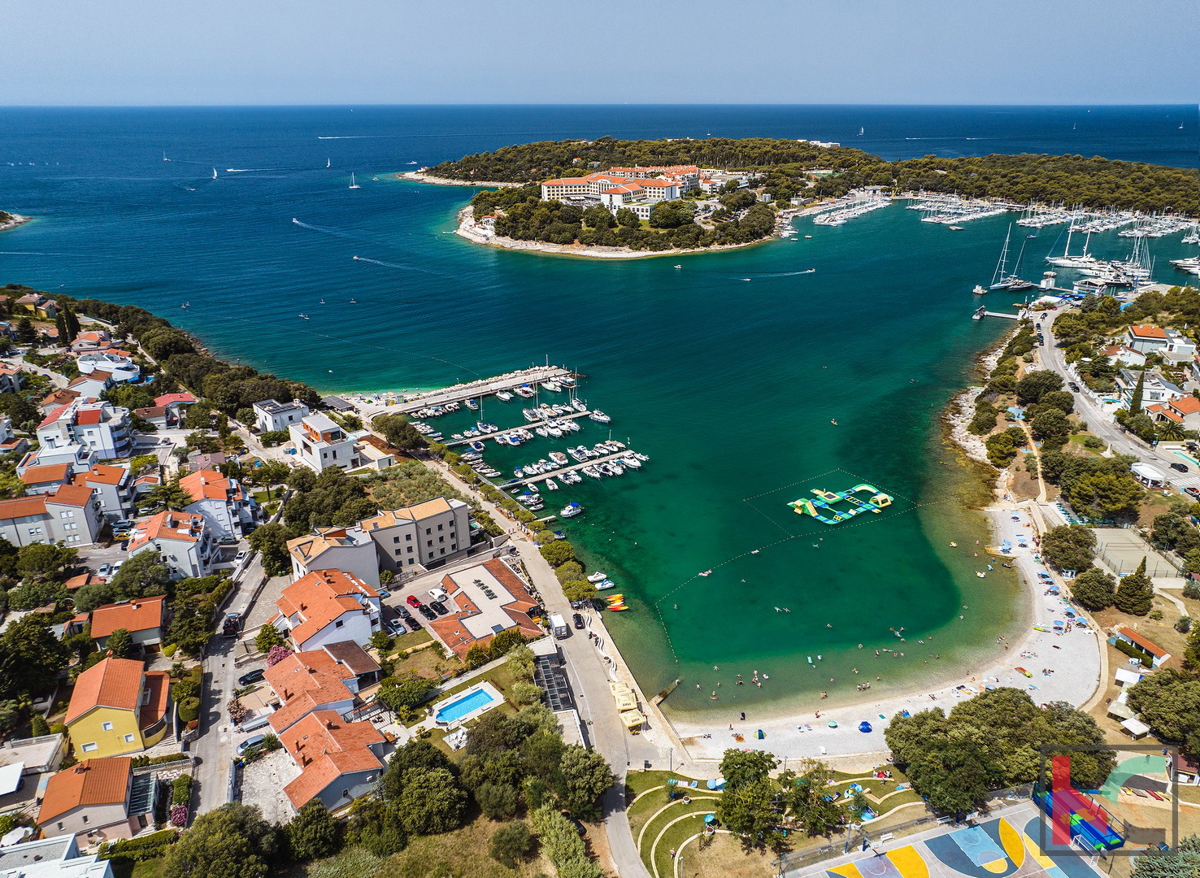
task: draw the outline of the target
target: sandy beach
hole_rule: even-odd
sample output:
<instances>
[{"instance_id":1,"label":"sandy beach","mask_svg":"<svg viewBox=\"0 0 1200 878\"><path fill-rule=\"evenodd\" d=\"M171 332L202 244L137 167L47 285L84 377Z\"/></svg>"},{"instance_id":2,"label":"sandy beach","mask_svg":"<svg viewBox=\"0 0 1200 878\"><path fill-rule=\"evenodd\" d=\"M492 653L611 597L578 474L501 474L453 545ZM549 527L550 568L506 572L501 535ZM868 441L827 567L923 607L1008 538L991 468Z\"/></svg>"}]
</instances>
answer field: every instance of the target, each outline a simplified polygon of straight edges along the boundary
<instances>
[{"instance_id":1,"label":"sandy beach","mask_svg":"<svg viewBox=\"0 0 1200 878\"><path fill-rule=\"evenodd\" d=\"M989 687L1013 687L1026 690L1037 704L1062 700L1078 706L1087 703L1101 682L1102 657L1101 640L1093 626L1065 628L1072 621L1065 613L1074 609L1060 596L1049 593L1048 584L1039 582L1038 572L1051 574L1047 567L1035 560L1034 524L1023 504L1001 503L987 510L999 542L1010 541L1012 552L992 559L994 564L1006 556L1020 573L1027 601L1028 623L1023 625L1024 635L1007 643L998 643L996 656L952 683L912 689L906 694L871 700L867 693L847 694L840 699L814 700L802 714L748 716L742 722L737 711L721 721L697 722L681 720L672 723L697 770L710 772L726 748L733 746L766 750L781 758L857 756L877 753L882 760L887 748L883 733L891 717L904 710L915 712L937 706L948 712L955 704ZM909 644L907 649L932 651L932 645ZM866 721L872 726L869 733L859 732L859 723ZM1054 621L1063 622L1062 633L1055 633ZM1033 675L1029 678L1016 670L1019 665ZM760 728L764 734L762 741L754 737ZM1054 580L1060 591L1065 592L1061 580ZM863 661L870 670L870 658Z\"/></svg>"},{"instance_id":2,"label":"sandy beach","mask_svg":"<svg viewBox=\"0 0 1200 878\"><path fill-rule=\"evenodd\" d=\"M458 186L481 188L516 188L526 184L509 182L483 181L467 181L438 177L422 173L421 170L396 174L397 178L435 185Z\"/></svg>"}]
</instances>

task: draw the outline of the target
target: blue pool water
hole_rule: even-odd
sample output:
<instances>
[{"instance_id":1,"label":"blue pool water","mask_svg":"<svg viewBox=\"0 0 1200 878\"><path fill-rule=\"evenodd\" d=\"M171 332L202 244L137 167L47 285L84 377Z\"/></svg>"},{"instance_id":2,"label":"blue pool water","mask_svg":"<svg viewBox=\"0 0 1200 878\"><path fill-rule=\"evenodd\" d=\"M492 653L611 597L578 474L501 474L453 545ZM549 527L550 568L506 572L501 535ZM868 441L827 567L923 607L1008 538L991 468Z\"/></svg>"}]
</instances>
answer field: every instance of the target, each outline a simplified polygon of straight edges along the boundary
<instances>
[{"instance_id":1,"label":"blue pool water","mask_svg":"<svg viewBox=\"0 0 1200 878\"><path fill-rule=\"evenodd\" d=\"M436 718L438 722L451 723L491 703L495 700L491 694L483 689L478 689L452 702L437 712Z\"/></svg>"}]
</instances>

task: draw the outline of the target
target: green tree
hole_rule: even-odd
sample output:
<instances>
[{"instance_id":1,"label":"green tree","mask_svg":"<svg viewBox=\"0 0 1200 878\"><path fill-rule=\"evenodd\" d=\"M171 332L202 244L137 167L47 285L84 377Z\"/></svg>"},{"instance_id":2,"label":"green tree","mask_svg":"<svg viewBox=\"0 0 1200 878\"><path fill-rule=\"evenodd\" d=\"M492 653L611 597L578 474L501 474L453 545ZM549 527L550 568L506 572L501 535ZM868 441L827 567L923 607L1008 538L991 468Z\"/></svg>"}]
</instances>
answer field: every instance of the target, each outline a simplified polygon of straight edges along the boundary
<instances>
[{"instance_id":1,"label":"green tree","mask_svg":"<svg viewBox=\"0 0 1200 878\"><path fill-rule=\"evenodd\" d=\"M412 451L426 447L427 442L424 438L404 415L396 414L386 414L375 417L372 422L372 427L382 435L388 444L403 451Z\"/></svg>"},{"instance_id":2,"label":"green tree","mask_svg":"<svg viewBox=\"0 0 1200 878\"><path fill-rule=\"evenodd\" d=\"M1180 745L1184 752L1192 758L1200 757L1200 680L1171 668L1164 668L1142 680L1129 689L1128 703L1151 728L1155 736L1168 743Z\"/></svg>"},{"instance_id":3,"label":"green tree","mask_svg":"<svg viewBox=\"0 0 1200 878\"><path fill-rule=\"evenodd\" d=\"M27 316L21 318L18 323L17 332L17 339L19 343L28 345L33 343L38 335L30 318Z\"/></svg>"},{"instance_id":4,"label":"green tree","mask_svg":"<svg viewBox=\"0 0 1200 878\"><path fill-rule=\"evenodd\" d=\"M763 751L745 751L733 748L725 750L720 766L721 774L726 780L726 789L734 788L767 778L776 765L772 755Z\"/></svg>"},{"instance_id":5,"label":"green tree","mask_svg":"<svg viewBox=\"0 0 1200 878\"><path fill-rule=\"evenodd\" d=\"M388 857L404 849L407 843L407 837L402 826L399 813L395 805L376 798L363 798L354 803L347 833L347 840L350 844L360 846L379 857Z\"/></svg>"},{"instance_id":6,"label":"green tree","mask_svg":"<svg viewBox=\"0 0 1200 878\"><path fill-rule=\"evenodd\" d=\"M24 694L39 695L52 688L60 672L65 669L70 657L69 647L58 639L49 629L49 618L42 614L30 614L11 624L0 637L0 699L12 699Z\"/></svg>"},{"instance_id":7,"label":"green tree","mask_svg":"<svg viewBox=\"0 0 1200 878\"><path fill-rule=\"evenodd\" d=\"M261 555L261 561L264 571L270 576L280 576L289 572L291 567L291 559L287 548L288 534L284 524L277 522L270 522L255 529L248 538L249 545Z\"/></svg>"},{"instance_id":8,"label":"green tree","mask_svg":"<svg viewBox=\"0 0 1200 878\"><path fill-rule=\"evenodd\" d=\"M560 878L599 878L601 873L598 867L589 859L586 846L571 821L550 806L535 808L531 815L534 830L538 837L543 851L554 865Z\"/></svg>"},{"instance_id":9,"label":"green tree","mask_svg":"<svg viewBox=\"0 0 1200 878\"><path fill-rule=\"evenodd\" d=\"M263 819L258 808L231 802L199 816L193 824L167 852L161 870L162 878L194 878L201 875L205 878L265 878L270 872L278 846L277 829Z\"/></svg>"},{"instance_id":10,"label":"green tree","mask_svg":"<svg viewBox=\"0 0 1200 878\"><path fill-rule=\"evenodd\" d=\"M985 445L989 462L998 468L1002 468L1008 465L1017 456L1017 450L1011 437L1006 433L999 433L988 437L985 441Z\"/></svg>"},{"instance_id":11,"label":"green tree","mask_svg":"<svg viewBox=\"0 0 1200 878\"><path fill-rule=\"evenodd\" d=\"M23 576L45 579L61 577L66 566L74 562L78 556L78 551L50 543L34 543L20 548L17 553L16 569Z\"/></svg>"},{"instance_id":12,"label":"green tree","mask_svg":"<svg viewBox=\"0 0 1200 878\"><path fill-rule=\"evenodd\" d=\"M81 326L75 311L74 307L67 307L65 310L65 319L67 331L67 341L74 341L81 331Z\"/></svg>"},{"instance_id":13,"label":"green tree","mask_svg":"<svg viewBox=\"0 0 1200 878\"><path fill-rule=\"evenodd\" d=\"M1039 405L1044 408L1049 407L1055 408L1068 415L1072 413L1074 409L1074 396L1069 391L1053 391L1044 393L1039 401Z\"/></svg>"},{"instance_id":14,"label":"green tree","mask_svg":"<svg viewBox=\"0 0 1200 878\"><path fill-rule=\"evenodd\" d=\"M1177 847L1169 851L1140 856L1133 862L1132 878L1198 878L1200 874L1200 836L1192 835L1181 839Z\"/></svg>"},{"instance_id":15,"label":"green tree","mask_svg":"<svg viewBox=\"0 0 1200 878\"><path fill-rule=\"evenodd\" d=\"M788 770L779 777L785 803L792 816L803 824L809 836L825 835L840 824L843 814L837 799L829 800L829 787L835 777L827 766L817 760L807 759L802 762L800 775Z\"/></svg>"},{"instance_id":16,"label":"green tree","mask_svg":"<svg viewBox=\"0 0 1200 878\"><path fill-rule=\"evenodd\" d=\"M569 541L559 540L540 547L539 551L543 558L553 567L557 568L575 559L574 547Z\"/></svg>"},{"instance_id":17,"label":"green tree","mask_svg":"<svg viewBox=\"0 0 1200 878\"><path fill-rule=\"evenodd\" d=\"M516 869L520 863L531 858L537 849L537 841L524 821L516 821L500 827L493 835L489 843L489 852L493 859L510 869Z\"/></svg>"},{"instance_id":18,"label":"green tree","mask_svg":"<svg viewBox=\"0 0 1200 878\"><path fill-rule=\"evenodd\" d=\"M1131 397L1128 411L1131 416L1136 415L1142 412L1142 408L1145 382L1145 370L1139 373L1138 379Z\"/></svg>"},{"instance_id":19,"label":"green tree","mask_svg":"<svg viewBox=\"0 0 1200 878\"><path fill-rule=\"evenodd\" d=\"M1169 441L1179 441L1184 439L1186 435L1183 425L1173 420L1168 419L1156 425L1157 436L1160 440Z\"/></svg>"},{"instance_id":20,"label":"green tree","mask_svg":"<svg viewBox=\"0 0 1200 878\"><path fill-rule=\"evenodd\" d=\"M45 736L50 734L50 726L41 714L35 713L31 716L30 725L30 736L33 737Z\"/></svg>"},{"instance_id":21,"label":"green tree","mask_svg":"<svg viewBox=\"0 0 1200 878\"><path fill-rule=\"evenodd\" d=\"M281 632L272 624L263 624L255 637L255 646L257 651L264 654L269 653L272 647L279 646L286 646L287 642Z\"/></svg>"},{"instance_id":22,"label":"green tree","mask_svg":"<svg viewBox=\"0 0 1200 878\"><path fill-rule=\"evenodd\" d=\"M55 321L55 325L57 332L58 344L65 347L71 342L68 336L64 313L60 311L56 316Z\"/></svg>"},{"instance_id":23,"label":"green tree","mask_svg":"<svg viewBox=\"0 0 1200 878\"><path fill-rule=\"evenodd\" d=\"M134 646L132 636L129 631L123 628L117 628L109 636L105 644L106 651L111 651L114 657L121 658L128 658L131 654Z\"/></svg>"},{"instance_id":24,"label":"green tree","mask_svg":"<svg viewBox=\"0 0 1200 878\"><path fill-rule=\"evenodd\" d=\"M1022 404L1039 403L1045 394L1063 390L1063 379L1054 372L1047 370L1031 371L1018 381L1016 385L1017 400Z\"/></svg>"},{"instance_id":25,"label":"green tree","mask_svg":"<svg viewBox=\"0 0 1200 878\"><path fill-rule=\"evenodd\" d=\"M510 784L502 783L484 782L473 793L482 813L490 819L500 821L511 819L518 813L520 805L518 790Z\"/></svg>"},{"instance_id":26,"label":"green tree","mask_svg":"<svg viewBox=\"0 0 1200 878\"><path fill-rule=\"evenodd\" d=\"M635 212L627 208L619 208L615 215L618 224L622 227L630 229L639 229L641 221Z\"/></svg>"},{"instance_id":27,"label":"green tree","mask_svg":"<svg viewBox=\"0 0 1200 878\"><path fill-rule=\"evenodd\" d=\"M600 798L614 782L615 778L603 756L580 745L568 745L563 753L559 768L562 781L561 791L564 807L582 819L593 819L598 815Z\"/></svg>"},{"instance_id":28,"label":"green tree","mask_svg":"<svg viewBox=\"0 0 1200 878\"><path fill-rule=\"evenodd\" d=\"M33 429L41 419L39 410L22 395L15 393L0 393L0 413L8 414L14 427Z\"/></svg>"},{"instance_id":29,"label":"green tree","mask_svg":"<svg viewBox=\"0 0 1200 878\"><path fill-rule=\"evenodd\" d=\"M576 602L588 601L594 598L597 592L596 585L583 579L574 579L562 583L562 587L564 595L569 601Z\"/></svg>"},{"instance_id":30,"label":"green tree","mask_svg":"<svg viewBox=\"0 0 1200 878\"><path fill-rule=\"evenodd\" d=\"M1147 615L1151 611L1154 592L1152 582L1145 572L1146 568L1146 559L1144 556L1136 572L1122 578L1117 586L1114 601L1116 608L1122 612L1139 616Z\"/></svg>"},{"instance_id":31,"label":"green tree","mask_svg":"<svg viewBox=\"0 0 1200 878\"><path fill-rule=\"evenodd\" d=\"M1036 438L1043 440L1045 444L1054 447L1061 447L1071 432L1071 424L1064 413L1056 408L1045 408L1036 415L1030 423L1031 430Z\"/></svg>"},{"instance_id":32,"label":"green tree","mask_svg":"<svg viewBox=\"0 0 1200 878\"><path fill-rule=\"evenodd\" d=\"M283 828L284 836L292 859L299 861L307 861L331 856L340 850L342 843L342 829L340 824L318 799L313 799L304 805L297 813Z\"/></svg>"},{"instance_id":33,"label":"green tree","mask_svg":"<svg viewBox=\"0 0 1200 878\"><path fill-rule=\"evenodd\" d=\"M1042 555L1055 569L1064 570L1085 571L1093 566L1092 560L1097 540L1092 530L1082 525L1063 525L1051 529L1044 534L1042 540Z\"/></svg>"},{"instance_id":34,"label":"green tree","mask_svg":"<svg viewBox=\"0 0 1200 878\"><path fill-rule=\"evenodd\" d=\"M730 830L743 836L743 844L748 847L766 844L775 844L783 838L780 822L782 814L781 794L774 783L767 777L759 777L730 789L728 785L717 803L715 811L717 818Z\"/></svg>"},{"instance_id":35,"label":"green tree","mask_svg":"<svg viewBox=\"0 0 1200 878\"><path fill-rule=\"evenodd\" d=\"M426 740L415 738L396 750L391 757L381 783L381 792L386 802L397 803L410 775L425 774L437 769L453 770L453 764L446 755Z\"/></svg>"},{"instance_id":36,"label":"green tree","mask_svg":"<svg viewBox=\"0 0 1200 878\"><path fill-rule=\"evenodd\" d=\"M437 683L433 680L419 675L412 671L408 671L384 679L379 687L376 698L393 711L415 707L425 701L437 688Z\"/></svg>"},{"instance_id":37,"label":"green tree","mask_svg":"<svg viewBox=\"0 0 1200 878\"><path fill-rule=\"evenodd\" d=\"M465 818L468 797L451 772L443 768L436 768L424 773L410 772L405 777L404 784L397 805L400 818L406 830L411 834L426 835L447 832L461 826Z\"/></svg>"},{"instance_id":38,"label":"green tree","mask_svg":"<svg viewBox=\"0 0 1200 878\"><path fill-rule=\"evenodd\" d=\"M123 563L120 570L111 578L109 584L116 600L123 600L141 597L149 597L167 593L171 581L169 570L163 562L161 555L154 551L143 551L135 554Z\"/></svg>"},{"instance_id":39,"label":"green tree","mask_svg":"<svg viewBox=\"0 0 1200 878\"><path fill-rule=\"evenodd\" d=\"M153 502L161 505L170 510L181 510L192 503L193 499L187 491L180 485L180 477L156 486L151 492L150 498Z\"/></svg>"},{"instance_id":40,"label":"green tree","mask_svg":"<svg viewBox=\"0 0 1200 878\"><path fill-rule=\"evenodd\" d=\"M567 561L567 562L555 568L555 574L560 583L579 580L583 575L583 566L577 561Z\"/></svg>"},{"instance_id":41,"label":"green tree","mask_svg":"<svg viewBox=\"0 0 1200 878\"><path fill-rule=\"evenodd\" d=\"M1096 611L1104 609L1112 605L1114 601L1116 590L1116 584L1113 578L1105 572L1097 568L1091 568L1078 575L1071 585L1071 594L1079 604L1089 611Z\"/></svg>"}]
</instances>

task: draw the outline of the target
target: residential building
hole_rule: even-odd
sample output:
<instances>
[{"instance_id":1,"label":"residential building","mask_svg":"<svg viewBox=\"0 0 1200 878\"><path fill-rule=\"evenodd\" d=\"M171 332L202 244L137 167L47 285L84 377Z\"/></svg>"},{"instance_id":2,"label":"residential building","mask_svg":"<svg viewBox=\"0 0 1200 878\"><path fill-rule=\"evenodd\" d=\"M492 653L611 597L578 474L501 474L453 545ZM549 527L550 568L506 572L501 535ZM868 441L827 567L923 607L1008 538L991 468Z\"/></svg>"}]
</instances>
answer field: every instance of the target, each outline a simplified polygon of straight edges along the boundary
<instances>
[{"instance_id":1,"label":"residential building","mask_svg":"<svg viewBox=\"0 0 1200 878\"><path fill-rule=\"evenodd\" d=\"M1116 384L1126 405L1131 403L1133 394L1139 382L1139 378L1144 375L1142 401L1143 407L1155 403L1165 403L1187 395L1182 388L1168 381L1156 372L1138 372L1122 369L1116 375Z\"/></svg>"},{"instance_id":2,"label":"residential building","mask_svg":"<svg viewBox=\"0 0 1200 878\"><path fill-rule=\"evenodd\" d=\"M133 410L134 415L159 430L169 429L172 425L168 419L168 410L164 407L152 406L138 408Z\"/></svg>"},{"instance_id":3,"label":"residential building","mask_svg":"<svg viewBox=\"0 0 1200 878\"><path fill-rule=\"evenodd\" d=\"M1200 785L1200 764L1186 757L1176 751L1172 754L1171 775L1173 780L1178 784L1195 786Z\"/></svg>"},{"instance_id":4,"label":"residential building","mask_svg":"<svg viewBox=\"0 0 1200 878\"><path fill-rule=\"evenodd\" d=\"M28 447L28 440L23 437L15 437L10 416L6 415L0 415L0 455L19 454L25 452Z\"/></svg>"},{"instance_id":5,"label":"residential building","mask_svg":"<svg viewBox=\"0 0 1200 878\"><path fill-rule=\"evenodd\" d=\"M107 330L92 330L80 332L70 344L70 352L78 354L82 354L104 350L112 346L111 336Z\"/></svg>"},{"instance_id":6,"label":"residential building","mask_svg":"<svg viewBox=\"0 0 1200 878\"><path fill-rule=\"evenodd\" d=\"M440 585L447 595L446 605L452 609L450 614L429 622L428 627L447 648L463 659L473 645L486 646L497 633L516 627L526 639L541 637L544 631L528 616L538 605L519 576L501 560L493 559L446 575Z\"/></svg>"},{"instance_id":7,"label":"residential building","mask_svg":"<svg viewBox=\"0 0 1200 878\"><path fill-rule=\"evenodd\" d=\"M56 302L41 294L33 293L18 298L14 304L14 311L28 314L45 319L54 320L59 312L59 308Z\"/></svg>"},{"instance_id":8,"label":"residential building","mask_svg":"<svg viewBox=\"0 0 1200 878\"><path fill-rule=\"evenodd\" d=\"M114 631L123 629L129 632L135 645L146 647L156 647L160 645L167 626L166 596L140 598L101 606L92 611L90 619L92 639L101 651L106 649L108 641Z\"/></svg>"},{"instance_id":9,"label":"residential building","mask_svg":"<svg viewBox=\"0 0 1200 878\"><path fill-rule=\"evenodd\" d=\"M363 687L379 681L382 675L380 666L359 644L352 641L341 641L326 644L321 648L337 662L349 670L356 677L357 687L347 682L347 686L356 692Z\"/></svg>"},{"instance_id":10,"label":"residential building","mask_svg":"<svg viewBox=\"0 0 1200 878\"><path fill-rule=\"evenodd\" d=\"M353 708L358 690L358 679L353 671L341 663L326 648L294 653L266 670L266 681L281 704L270 716L270 723L277 736L312 712L320 710L334 710L340 715Z\"/></svg>"},{"instance_id":11,"label":"residential building","mask_svg":"<svg viewBox=\"0 0 1200 878\"><path fill-rule=\"evenodd\" d=\"M20 391L24 386L24 376L21 366L15 366L7 364L0 364L0 393L15 393Z\"/></svg>"},{"instance_id":12,"label":"residential building","mask_svg":"<svg viewBox=\"0 0 1200 878\"><path fill-rule=\"evenodd\" d=\"M37 428L38 440L42 447L39 456L42 463L59 462L48 458L48 452L65 450L74 445L83 446L100 459L115 459L129 456L133 449L128 410L104 401L88 401L82 396L49 414Z\"/></svg>"},{"instance_id":13,"label":"residential building","mask_svg":"<svg viewBox=\"0 0 1200 878\"><path fill-rule=\"evenodd\" d=\"M278 736L280 741L301 771L300 776L285 786L283 790L296 810L315 798L329 809L335 809L369 792L382 775L385 738L370 722L346 722L335 710L312 712Z\"/></svg>"},{"instance_id":14,"label":"residential building","mask_svg":"<svg viewBox=\"0 0 1200 878\"><path fill-rule=\"evenodd\" d=\"M180 479L180 486L194 501L184 508L186 512L202 516L216 540L239 540L243 534L245 525L253 523L255 503L244 490L237 479L230 478L215 470L200 470Z\"/></svg>"},{"instance_id":15,"label":"residential building","mask_svg":"<svg viewBox=\"0 0 1200 878\"><path fill-rule=\"evenodd\" d=\"M1200 400L1193 396L1183 396L1165 403L1156 403L1146 406L1144 410L1155 422L1174 422L1180 425L1184 430L1195 430L1200 429Z\"/></svg>"},{"instance_id":16,"label":"residential building","mask_svg":"<svg viewBox=\"0 0 1200 878\"><path fill-rule=\"evenodd\" d=\"M354 469L360 465L354 442L338 424L322 413L312 413L302 418L300 422L289 425L288 429L290 437L300 461L319 473L332 467Z\"/></svg>"},{"instance_id":17,"label":"residential building","mask_svg":"<svg viewBox=\"0 0 1200 878\"><path fill-rule=\"evenodd\" d=\"M80 754L94 757L113 756L140 751L157 743L166 735L169 723L169 674L165 672L147 672L141 661L110 657L79 674L64 721L69 730L71 741Z\"/></svg>"},{"instance_id":18,"label":"residential building","mask_svg":"<svg viewBox=\"0 0 1200 878\"><path fill-rule=\"evenodd\" d=\"M202 515L168 510L154 516L134 528L129 544L128 553L130 557L144 550L152 549L160 554L174 579L208 576L220 558L219 547Z\"/></svg>"},{"instance_id":19,"label":"residential building","mask_svg":"<svg viewBox=\"0 0 1200 878\"><path fill-rule=\"evenodd\" d=\"M98 373L107 373L111 378L112 383L121 383L137 379L140 374L140 368L133 360L131 356L122 356L110 351L83 354L76 359L77 366L82 376L92 376ZM82 395L93 395L85 393Z\"/></svg>"},{"instance_id":20,"label":"residential building","mask_svg":"<svg viewBox=\"0 0 1200 878\"><path fill-rule=\"evenodd\" d=\"M1102 355L1116 364L1121 364L1125 367L1141 368L1145 366L1146 360L1146 354L1125 345L1121 344L1105 346L1101 350Z\"/></svg>"},{"instance_id":21,"label":"residential building","mask_svg":"<svg viewBox=\"0 0 1200 878\"><path fill-rule=\"evenodd\" d=\"M1144 354L1157 353L1171 360L1191 359L1196 353L1195 343L1175 329L1164 329L1154 325L1132 325L1126 330L1125 345Z\"/></svg>"},{"instance_id":22,"label":"residential building","mask_svg":"<svg viewBox=\"0 0 1200 878\"><path fill-rule=\"evenodd\" d=\"M110 860L101 860L97 854L81 855L75 835L68 834L19 843L0 848L0 874L6 878L114 878Z\"/></svg>"},{"instance_id":23,"label":"residential building","mask_svg":"<svg viewBox=\"0 0 1200 878\"><path fill-rule=\"evenodd\" d=\"M69 382L68 388L80 394L81 399L98 400L104 392L115 385L112 373L97 368L86 374L82 374Z\"/></svg>"},{"instance_id":24,"label":"residential building","mask_svg":"<svg viewBox=\"0 0 1200 878\"><path fill-rule=\"evenodd\" d=\"M53 493L60 486L68 483L71 479L71 466L66 463L57 463L30 467L20 473L20 478L25 487L25 496Z\"/></svg>"},{"instance_id":25,"label":"residential building","mask_svg":"<svg viewBox=\"0 0 1200 878\"><path fill-rule=\"evenodd\" d=\"M346 571L375 588L380 588L380 566L376 544L361 524L350 528L325 527L317 529L314 534L290 540L287 544L291 557L293 578L297 580L315 571L330 569Z\"/></svg>"},{"instance_id":26,"label":"residential building","mask_svg":"<svg viewBox=\"0 0 1200 878\"><path fill-rule=\"evenodd\" d=\"M1147 638L1127 626L1123 626L1116 629L1115 634L1117 640L1127 643L1137 651L1150 658L1154 668L1159 667L1171 657L1165 650Z\"/></svg>"},{"instance_id":27,"label":"residential building","mask_svg":"<svg viewBox=\"0 0 1200 878\"><path fill-rule=\"evenodd\" d=\"M51 494L37 494L32 496L0 501L0 536L17 547L44 542L60 542L70 547L77 547L94 544L102 526L101 512L90 488L71 485L61 485Z\"/></svg>"},{"instance_id":28,"label":"residential building","mask_svg":"<svg viewBox=\"0 0 1200 878\"><path fill-rule=\"evenodd\" d=\"M197 450L190 453L187 458L188 470L193 473L202 470L218 470L228 462L225 454L220 452L208 453Z\"/></svg>"},{"instance_id":29,"label":"residential building","mask_svg":"<svg viewBox=\"0 0 1200 878\"><path fill-rule=\"evenodd\" d=\"M359 523L359 527L368 534L378 547L379 562L386 570L412 572L418 566L429 569L465 554L471 545L470 507L460 500L441 497L414 506L383 512Z\"/></svg>"},{"instance_id":30,"label":"residential building","mask_svg":"<svg viewBox=\"0 0 1200 878\"><path fill-rule=\"evenodd\" d=\"M312 651L330 643L349 640L361 645L368 642L372 633L381 629L381 601L376 589L355 575L335 569L312 572L286 587L276 602L279 613L269 621L289 638L295 651Z\"/></svg>"},{"instance_id":31,"label":"residential building","mask_svg":"<svg viewBox=\"0 0 1200 878\"><path fill-rule=\"evenodd\" d=\"M89 471L75 474L72 480L73 485L89 487L98 501L100 510L103 516L112 521L124 519L134 512L132 477L127 467L102 464L94 464Z\"/></svg>"},{"instance_id":32,"label":"residential building","mask_svg":"<svg viewBox=\"0 0 1200 878\"><path fill-rule=\"evenodd\" d=\"M89 758L50 777L43 795L37 821L44 831L71 833L88 844L130 838L153 823L155 781L152 774L135 778L130 757Z\"/></svg>"},{"instance_id":33,"label":"residential building","mask_svg":"<svg viewBox=\"0 0 1200 878\"><path fill-rule=\"evenodd\" d=\"M45 416L79 398L79 394L74 391L65 388L61 388L49 394L37 404L43 416Z\"/></svg>"},{"instance_id":34,"label":"residential building","mask_svg":"<svg viewBox=\"0 0 1200 878\"><path fill-rule=\"evenodd\" d=\"M287 430L290 426L299 422L310 414L309 408L298 400L294 400L289 403L281 403L273 399L269 399L253 404L252 408L255 418L254 426L262 433Z\"/></svg>"}]
</instances>

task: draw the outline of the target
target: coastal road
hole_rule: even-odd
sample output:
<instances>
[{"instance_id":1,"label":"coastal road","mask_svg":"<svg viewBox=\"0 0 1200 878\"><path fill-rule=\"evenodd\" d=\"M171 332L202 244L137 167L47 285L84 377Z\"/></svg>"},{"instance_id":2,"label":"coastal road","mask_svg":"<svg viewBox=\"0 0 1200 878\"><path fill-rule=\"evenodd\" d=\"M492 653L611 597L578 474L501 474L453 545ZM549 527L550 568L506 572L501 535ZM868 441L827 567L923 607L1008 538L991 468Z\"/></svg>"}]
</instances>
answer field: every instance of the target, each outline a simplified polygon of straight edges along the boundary
<instances>
[{"instance_id":1,"label":"coastal road","mask_svg":"<svg viewBox=\"0 0 1200 878\"><path fill-rule=\"evenodd\" d=\"M1150 446L1123 429L1094 400L1087 392L1074 393L1076 413L1087 423L1089 432L1108 443L1114 453L1133 456L1162 470L1170 484L1178 490L1188 487L1200 485L1200 480L1195 472L1180 473L1170 468L1170 464L1184 462L1179 456ZM1046 368L1057 373L1067 382L1078 380L1068 370L1063 350L1057 346L1057 340L1053 334L1053 323L1060 311L1044 318L1040 324L1047 343L1037 348L1040 363Z\"/></svg>"}]
</instances>

